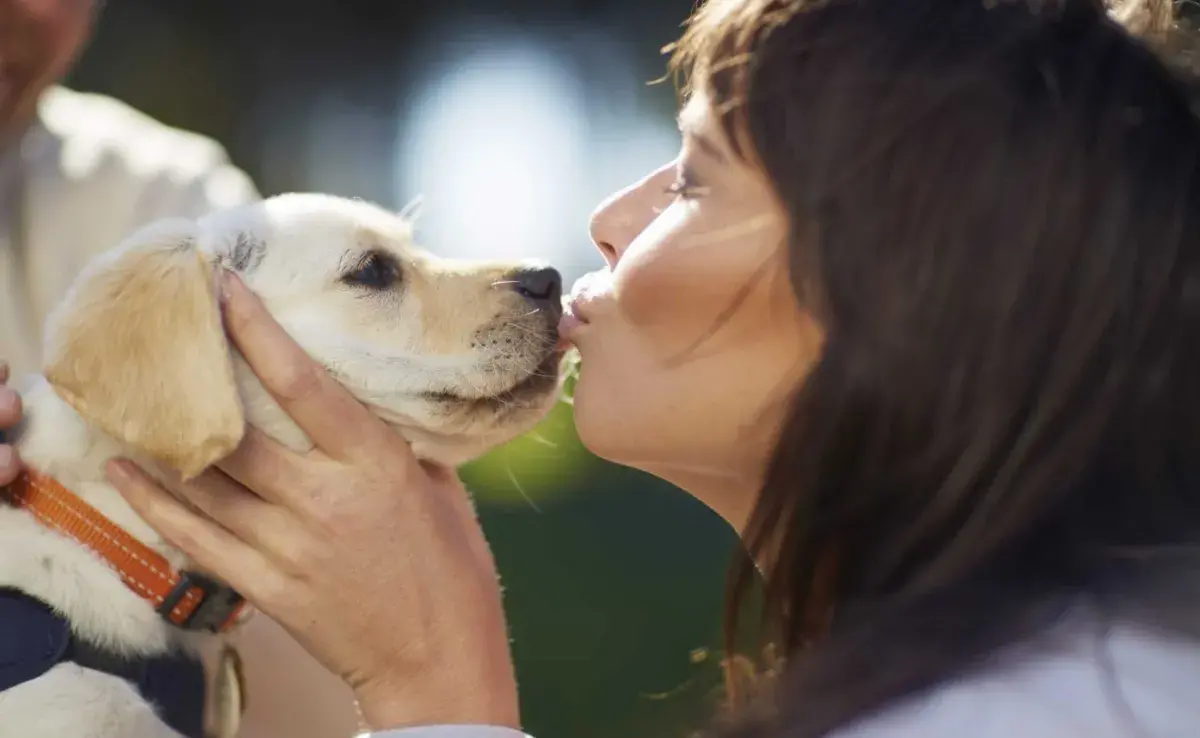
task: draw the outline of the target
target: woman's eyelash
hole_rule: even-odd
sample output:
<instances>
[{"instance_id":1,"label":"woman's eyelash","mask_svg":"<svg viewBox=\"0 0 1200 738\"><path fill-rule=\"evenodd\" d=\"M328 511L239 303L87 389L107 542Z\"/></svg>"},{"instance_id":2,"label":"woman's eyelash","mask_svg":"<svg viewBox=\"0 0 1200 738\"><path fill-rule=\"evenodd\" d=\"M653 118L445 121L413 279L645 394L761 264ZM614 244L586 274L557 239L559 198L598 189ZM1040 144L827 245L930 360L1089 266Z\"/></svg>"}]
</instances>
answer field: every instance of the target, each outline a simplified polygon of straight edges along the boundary
<instances>
[{"instance_id":1,"label":"woman's eyelash","mask_svg":"<svg viewBox=\"0 0 1200 738\"><path fill-rule=\"evenodd\" d=\"M707 191L706 188L691 183L686 176L681 176L665 188L666 193L675 197L685 198L694 197L703 194Z\"/></svg>"}]
</instances>

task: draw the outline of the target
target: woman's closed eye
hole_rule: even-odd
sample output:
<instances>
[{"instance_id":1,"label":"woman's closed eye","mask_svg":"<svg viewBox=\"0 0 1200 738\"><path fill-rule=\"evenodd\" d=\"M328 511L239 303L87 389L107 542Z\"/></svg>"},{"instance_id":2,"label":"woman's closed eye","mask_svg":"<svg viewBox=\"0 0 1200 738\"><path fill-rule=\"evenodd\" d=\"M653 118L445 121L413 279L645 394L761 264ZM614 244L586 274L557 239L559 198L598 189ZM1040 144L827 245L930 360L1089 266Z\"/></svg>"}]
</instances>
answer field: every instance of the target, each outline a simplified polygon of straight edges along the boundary
<instances>
[{"instance_id":1,"label":"woman's closed eye","mask_svg":"<svg viewBox=\"0 0 1200 738\"><path fill-rule=\"evenodd\" d=\"M684 200L693 199L707 194L709 188L696 182L694 175L686 169L680 169L675 180L664 189L666 193L678 199Z\"/></svg>"}]
</instances>

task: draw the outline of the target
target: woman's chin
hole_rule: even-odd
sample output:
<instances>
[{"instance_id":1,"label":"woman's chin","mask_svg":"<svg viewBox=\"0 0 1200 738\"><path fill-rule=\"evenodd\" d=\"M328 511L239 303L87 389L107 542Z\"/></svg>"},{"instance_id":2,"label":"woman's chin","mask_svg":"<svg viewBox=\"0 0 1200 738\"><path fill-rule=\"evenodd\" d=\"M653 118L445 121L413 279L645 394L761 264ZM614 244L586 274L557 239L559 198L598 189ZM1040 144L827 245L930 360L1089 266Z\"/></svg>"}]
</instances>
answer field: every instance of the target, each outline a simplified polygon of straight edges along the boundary
<instances>
[{"instance_id":1,"label":"woman's chin","mask_svg":"<svg viewBox=\"0 0 1200 738\"><path fill-rule=\"evenodd\" d=\"M564 396L572 406L572 414L577 436L582 444L595 455L606 460L620 463L623 429L628 436L629 424L619 421L623 414L619 408L620 402L612 402L613 395L604 393L604 387L595 387L585 379L577 360L572 362L567 370L568 380L564 389Z\"/></svg>"}]
</instances>

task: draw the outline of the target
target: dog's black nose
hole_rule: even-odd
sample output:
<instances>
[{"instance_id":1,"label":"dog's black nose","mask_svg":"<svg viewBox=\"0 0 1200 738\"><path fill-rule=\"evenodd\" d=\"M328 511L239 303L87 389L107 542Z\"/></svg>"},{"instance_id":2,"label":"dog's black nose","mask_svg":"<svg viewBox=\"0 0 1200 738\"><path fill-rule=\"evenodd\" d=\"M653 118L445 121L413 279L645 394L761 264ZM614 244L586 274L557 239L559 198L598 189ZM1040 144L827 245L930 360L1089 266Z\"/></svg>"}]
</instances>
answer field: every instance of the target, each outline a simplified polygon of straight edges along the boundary
<instances>
[{"instance_id":1,"label":"dog's black nose","mask_svg":"<svg viewBox=\"0 0 1200 738\"><path fill-rule=\"evenodd\" d=\"M519 269L513 274L513 285L515 290L538 308L545 311L555 318L561 315L562 307L562 279L560 274L555 268L538 266Z\"/></svg>"}]
</instances>

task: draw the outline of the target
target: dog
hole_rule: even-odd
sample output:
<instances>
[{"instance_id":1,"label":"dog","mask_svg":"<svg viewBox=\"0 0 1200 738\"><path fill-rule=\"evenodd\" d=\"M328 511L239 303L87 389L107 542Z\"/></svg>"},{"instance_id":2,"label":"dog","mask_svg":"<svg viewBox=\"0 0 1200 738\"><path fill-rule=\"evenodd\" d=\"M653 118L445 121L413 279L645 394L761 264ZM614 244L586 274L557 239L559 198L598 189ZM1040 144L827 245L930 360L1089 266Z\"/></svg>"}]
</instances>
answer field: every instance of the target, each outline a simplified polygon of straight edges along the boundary
<instances>
[{"instance_id":1,"label":"dog","mask_svg":"<svg viewBox=\"0 0 1200 738\"><path fill-rule=\"evenodd\" d=\"M85 267L47 322L44 372L23 395L26 419L12 438L30 470L0 505L0 738L194 738L233 735L240 710L235 668L225 676L222 705L205 704L203 675L195 656L245 617L239 595L191 570L185 557L157 535L105 481L104 462L118 455L133 459L152 476L192 478L237 448L247 423L298 452L313 445L265 390L223 332L216 275L220 267L237 273L290 335L337 380L409 442L417 457L447 465L460 464L533 428L558 399L563 355L556 332L561 313L561 278L553 268L534 262L474 262L439 258L415 246L412 207L396 213L363 201L296 192L193 220L164 220L148 225Z\"/></svg>"}]
</instances>

